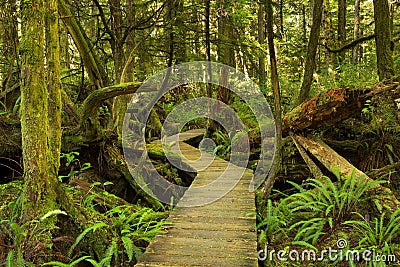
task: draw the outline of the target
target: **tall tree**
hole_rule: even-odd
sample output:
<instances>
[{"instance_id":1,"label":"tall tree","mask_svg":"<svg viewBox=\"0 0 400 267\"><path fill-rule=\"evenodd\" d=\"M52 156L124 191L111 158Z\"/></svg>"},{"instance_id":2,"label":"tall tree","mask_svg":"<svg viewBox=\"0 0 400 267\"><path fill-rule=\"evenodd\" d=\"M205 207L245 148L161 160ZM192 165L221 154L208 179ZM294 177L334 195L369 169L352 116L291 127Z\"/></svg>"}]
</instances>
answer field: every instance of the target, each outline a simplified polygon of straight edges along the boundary
<instances>
[{"instance_id":1,"label":"tall tree","mask_svg":"<svg viewBox=\"0 0 400 267\"><path fill-rule=\"evenodd\" d=\"M28 221L45 212L56 208L56 198L55 187L58 181L54 174L57 170L53 169L51 173L48 164L49 158L52 154L49 150L48 138L49 136L49 127L48 114L49 108L48 93L46 85L45 62L45 5L44 0L21 1L21 27L22 34L20 52L22 60L21 103L21 109L20 113L24 170L24 185L22 197L22 221ZM52 147L57 146L53 143Z\"/></svg>"},{"instance_id":2,"label":"tall tree","mask_svg":"<svg viewBox=\"0 0 400 267\"><path fill-rule=\"evenodd\" d=\"M338 37L338 42L340 46L344 45L346 41L346 18L347 4L346 0L339 0L338 3L338 31L337 29ZM342 63L345 57L345 51L339 53L339 63Z\"/></svg>"},{"instance_id":3,"label":"tall tree","mask_svg":"<svg viewBox=\"0 0 400 267\"><path fill-rule=\"evenodd\" d=\"M206 61L211 61L211 44L210 23L210 0L205 0L205 7L204 11L205 19L205 39L206 57ZM206 92L208 97L211 98L212 96L212 84L207 82L206 87ZM211 65L209 65L207 71L208 80L210 81L211 79L212 74Z\"/></svg>"},{"instance_id":4,"label":"tall tree","mask_svg":"<svg viewBox=\"0 0 400 267\"><path fill-rule=\"evenodd\" d=\"M394 76L394 67L392 45L391 28L388 0L373 0L374 8L375 32L376 51L377 59L377 65L379 80L389 79Z\"/></svg>"},{"instance_id":5,"label":"tall tree","mask_svg":"<svg viewBox=\"0 0 400 267\"><path fill-rule=\"evenodd\" d=\"M264 18L264 6L262 2L258 2L258 44L263 45L265 41L265 33L264 23L265 25ZM259 85L262 89L265 87L266 75L265 64L265 60L264 53L260 53L258 61L259 61L258 75L259 77ZM281 21L282 26L283 25L283 21Z\"/></svg>"},{"instance_id":6,"label":"tall tree","mask_svg":"<svg viewBox=\"0 0 400 267\"><path fill-rule=\"evenodd\" d=\"M48 163L50 177L57 177L60 164L61 140L62 133L61 130L61 112L62 108L60 74L60 54L59 31L59 27L58 4L57 0L45 0L46 4L46 40L47 80L47 88L49 96L48 109L48 118L49 122L48 139L49 152Z\"/></svg>"},{"instance_id":7,"label":"tall tree","mask_svg":"<svg viewBox=\"0 0 400 267\"><path fill-rule=\"evenodd\" d=\"M275 126L276 128L275 145L277 153L276 153L272 167L267 180L264 187L263 194L264 198L268 197L270 193L274 183L276 175L279 171L282 157L281 154L282 132L281 111L281 98L279 80L277 65L277 61L275 51L274 41L273 20L273 15L272 0L266 0L266 9L267 19L266 24L268 44L269 52L270 56L271 74L271 78L272 82L274 99L275 115Z\"/></svg>"},{"instance_id":8,"label":"tall tree","mask_svg":"<svg viewBox=\"0 0 400 267\"><path fill-rule=\"evenodd\" d=\"M318 47L320 36L320 31L322 19L323 7L323 0L314 0L313 11L313 16L312 25L308 42L307 54L306 59L304 72L302 84L298 101L300 103L304 101L309 97L311 85L312 85L313 77L315 66L315 59Z\"/></svg>"},{"instance_id":9,"label":"tall tree","mask_svg":"<svg viewBox=\"0 0 400 267\"><path fill-rule=\"evenodd\" d=\"M231 13L229 9L230 5L229 0L224 0L219 3L220 15L218 19L218 37L219 41L218 52L218 58L220 62L231 67L235 67L234 60L235 54L234 49L232 43L234 31L230 15ZM227 87L228 76L227 69L223 68L220 78L218 90L218 94L217 99L229 105L231 101L231 95L230 91Z\"/></svg>"},{"instance_id":10,"label":"tall tree","mask_svg":"<svg viewBox=\"0 0 400 267\"><path fill-rule=\"evenodd\" d=\"M357 40L359 37L360 19L360 0L355 0L354 9L354 32L353 36L354 40ZM359 45L357 44L353 47L352 56L352 64L357 64L358 60L358 55Z\"/></svg>"}]
</instances>

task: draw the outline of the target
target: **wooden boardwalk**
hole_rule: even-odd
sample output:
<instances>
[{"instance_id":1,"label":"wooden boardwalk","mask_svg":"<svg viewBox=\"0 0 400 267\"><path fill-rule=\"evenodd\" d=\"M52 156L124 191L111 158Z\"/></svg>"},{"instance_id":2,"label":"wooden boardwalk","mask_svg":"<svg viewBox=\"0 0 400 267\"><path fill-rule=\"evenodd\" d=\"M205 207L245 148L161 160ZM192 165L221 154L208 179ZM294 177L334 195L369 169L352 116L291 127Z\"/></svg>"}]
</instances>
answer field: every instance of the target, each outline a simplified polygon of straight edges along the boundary
<instances>
[{"instance_id":1,"label":"wooden boardwalk","mask_svg":"<svg viewBox=\"0 0 400 267\"><path fill-rule=\"evenodd\" d=\"M168 233L158 235L150 244L136 266L140 267L147 266L168 266L172 267L185 266L257 266L257 241L254 194L248 191L252 176L251 171L230 164L226 161L213 157L203 152L202 161L210 161L209 166L198 167L196 177L192 184L178 203L183 205L197 203L208 202L225 190L230 183L229 178L243 171L243 176L230 192L210 204L193 207L175 207L168 218L171 224L164 227ZM180 149L185 157L184 161L195 160L200 157L201 151L183 142L187 139L196 137L203 133L201 130L192 130L180 134ZM222 175L225 171L224 177L207 189L197 190L202 186L206 185ZM201 166L201 162L197 162Z\"/></svg>"}]
</instances>

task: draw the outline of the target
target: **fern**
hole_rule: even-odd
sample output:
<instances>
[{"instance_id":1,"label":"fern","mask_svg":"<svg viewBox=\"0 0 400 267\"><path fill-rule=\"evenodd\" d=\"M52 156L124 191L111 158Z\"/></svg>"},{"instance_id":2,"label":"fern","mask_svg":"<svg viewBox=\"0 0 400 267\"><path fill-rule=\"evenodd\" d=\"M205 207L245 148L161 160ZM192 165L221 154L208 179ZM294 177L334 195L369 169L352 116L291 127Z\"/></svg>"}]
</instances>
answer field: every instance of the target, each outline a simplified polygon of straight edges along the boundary
<instances>
[{"instance_id":1,"label":"fern","mask_svg":"<svg viewBox=\"0 0 400 267\"><path fill-rule=\"evenodd\" d=\"M356 177L354 171L351 176L343 180L339 175L337 185L328 177L323 177L323 180L313 179L309 179L305 187L292 183L299 192L288 197L283 200L286 204L292 214L296 215L291 226L289 227L289 231L293 230L297 231L295 238L296 242L302 240L315 244L320 236L324 234L324 230L327 226L332 229L336 227L352 215L352 214L362 202L369 200L369 197L364 194L369 190L385 181L374 181L368 180L364 177ZM305 190L308 186L311 190Z\"/></svg>"},{"instance_id":2,"label":"fern","mask_svg":"<svg viewBox=\"0 0 400 267\"><path fill-rule=\"evenodd\" d=\"M102 227L104 227L108 225L103 222L99 222L86 229L77 237L75 242L74 243L71 247L68 253L69 256L71 256L72 252L75 248L80 242L90 231L94 231Z\"/></svg>"},{"instance_id":3,"label":"fern","mask_svg":"<svg viewBox=\"0 0 400 267\"><path fill-rule=\"evenodd\" d=\"M344 222L344 224L352 226L356 230L358 234L361 238L359 242L359 246L377 247L381 249L385 247L385 245L390 244L394 238L400 237L400 210L398 209L391 214L387 221L385 221L385 212L381 214L379 218L374 218L373 221L369 222L359 213L355 212L354 214L362 220L352 220Z\"/></svg>"},{"instance_id":4,"label":"fern","mask_svg":"<svg viewBox=\"0 0 400 267\"><path fill-rule=\"evenodd\" d=\"M268 198L267 207L267 211L265 216L257 226L257 229L261 229L261 232L259 238L259 242L262 242L264 240L271 240L275 235L279 235L281 234L285 235L284 227L287 225L287 221L285 217L278 207L274 207L271 200L269 199Z\"/></svg>"},{"instance_id":5,"label":"fern","mask_svg":"<svg viewBox=\"0 0 400 267\"><path fill-rule=\"evenodd\" d=\"M79 263L82 261L88 259L86 258L90 258L90 256L83 256L68 264L63 263L58 261L53 261L45 263L41 266L51 266L68 267L74 267Z\"/></svg>"}]
</instances>

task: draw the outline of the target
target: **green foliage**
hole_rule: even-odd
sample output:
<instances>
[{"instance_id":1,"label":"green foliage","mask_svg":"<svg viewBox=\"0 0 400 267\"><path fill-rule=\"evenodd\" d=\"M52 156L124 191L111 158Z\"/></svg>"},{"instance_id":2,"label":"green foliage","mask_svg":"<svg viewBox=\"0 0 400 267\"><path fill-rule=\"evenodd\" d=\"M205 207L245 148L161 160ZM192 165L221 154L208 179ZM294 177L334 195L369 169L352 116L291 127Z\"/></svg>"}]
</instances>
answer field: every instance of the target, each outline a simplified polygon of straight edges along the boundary
<instances>
[{"instance_id":1,"label":"green foliage","mask_svg":"<svg viewBox=\"0 0 400 267\"><path fill-rule=\"evenodd\" d=\"M267 244L271 242L275 238L287 237L287 233L286 229L288 217L282 211L284 208L285 203L283 202L280 203L281 206L275 207L270 199L268 199L267 204L266 213L262 216L258 214L258 220L262 222L257 224L257 229L261 230L257 241L261 244Z\"/></svg>"},{"instance_id":2,"label":"green foliage","mask_svg":"<svg viewBox=\"0 0 400 267\"><path fill-rule=\"evenodd\" d=\"M64 159L66 160L65 165L66 167L70 167L70 172L65 176L62 175L58 176L59 182L63 182L64 179L68 179L75 175L92 167L90 163L85 163L82 165L80 165L80 162L78 158L79 154L79 152L73 151L74 152L66 153L61 153L60 155L60 159ZM76 167L80 168L77 170L73 169Z\"/></svg>"},{"instance_id":3,"label":"green foliage","mask_svg":"<svg viewBox=\"0 0 400 267\"><path fill-rule=\"evenodd\" d=\"M9 226L3 234L7 234L11 238L14 245L12 250L9 251L6 262L6 266L36 266L29 261L25 259L23 251L31 250L31 253L39 252L41 246L52 246L49 244L44 244L40 243L41 237L46 236L51 229L47 229L44 225L49 219L53 217L61 214L66 215L66 212L59 210L53 210L48 212L40 218L38 219L31 220L23 224L13 221L11 218L0 221L0 225L8 224Z\"/></svg>"},{"instance_id":4,"label":"green foliage","mask_svg":"<svg viewBox=\"0 0 400 267\"><path fill-rule=\"evenodd\" d=\"M285 204L293 216L288 231L295 231L294 241L299 241L301 240L315 244L320 236L324 235L327 229L334 229L340 226L342 222L350 218L353 212L359 208L360 204L370 199L365 193L370 189L384 182L381 181L371 181L363 177L357 178L354 172L350 177L344 180L339 176L336 184L328 177L323 177L323 180L313 179L309 179L305 186L300 186L294 183L290 183L300 191L282 200ZM307 186L312 189L306 190Z\"/></svg>"},{"instance_id":5,"label":"green foliage","mask_svg":"<svg viewBox=\"0 0 400 267\"><path fill-rule=\"evenodd\" d=\"M218 144L215 148L213 152L214 155L217 155L223 159L229 160L229 158L231 150L231 142L230 137L226 132L219 130L217 130L217 131L213 133L213 135L216 139L216 143Z\"/></svg>"},{"instance_id":6,"label":"green foliage","mask_svg":"<svg viewBox=\"0 0 400 267\"><path fill-rule=\"evenodd\" d=\"M149 243L161 229L162 226L166 224L165 220L165 214L163 213L156 212L149 208L142 208L138 209L131 206L117 206L108 211L104 215L104 221L100 221L87 228L77 237L75 242L71 247L69 251L69 256L71 256L77 245L91 232L93 232L101 228L107 228L106 232L112 232L112 238L104 254L104 258L98 262L90 258L85 258L85 260L89 262L94 266L110 266L111 264L116 265L121 262L131 262L135 259L138 259L142 253L142 242Z\"/></svg>"},{"instance_id":7,"label":"green foliage","mask_svg":"<svg viewBox=\"0 0 400 267\"><path fill-rule=\"evenodd\" d=\"M75 248L86 235L91 231L93 231L93 232L100 228L107 226L108 225L103 222L99 222L85 229L76 239L74 243L71 247L68 253L68 254L70 257L72 253Z\"/></svg>"},{"instance_id":8,"label":"green foliage","mask_svg":"<svg viewBox=\"0 0 400 267\"><path fill-rule=\"evenodd\" d=\"M367 218L357 212L353 213L361 220L351 220L344 222L345 225L349 225L355 230L357 235L360 239L358 243L357 249L363 250L365 249L374 250L382 254L390 255L395 253L395 249L400 246L393 244L393 240L400 236L400 210L396 209L387 219L386 213L384 211L379 218L374 218L370 221L366 219Z\"/></svg>"},{"instance_id":9,"label":"green foliage","mask_svg":"<svg viewBox=\"0 0 400 267\"><path fill-rule=\"evenodd\" d=\"M75 267L76 265L84 260L86 260L91 257L89 256L83 256L68 264L63 263L58 261L53 261L45 263L41 266L51 266L68 267Z\"/></svg>"},{"instance_id":10,"label":"green foliage","mask_svg":"<svg viewBox=\"0 0 400 267\"><path fill-rule=\"evenodd\" d=\"M371 104L371 100L367 99L369 100L366 100L364 105L366 106L362 109L362 113L365 115L367 115L374 111L375 107Z\"/></svg>"}]
</instances>

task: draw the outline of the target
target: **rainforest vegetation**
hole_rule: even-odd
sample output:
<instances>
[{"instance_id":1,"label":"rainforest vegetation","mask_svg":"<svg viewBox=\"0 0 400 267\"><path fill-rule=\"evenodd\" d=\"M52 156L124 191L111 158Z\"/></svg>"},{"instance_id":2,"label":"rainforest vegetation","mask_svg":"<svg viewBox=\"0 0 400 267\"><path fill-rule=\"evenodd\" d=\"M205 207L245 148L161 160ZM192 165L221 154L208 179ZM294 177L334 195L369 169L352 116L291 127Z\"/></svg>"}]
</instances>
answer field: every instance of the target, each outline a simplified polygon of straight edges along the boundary
<instances>
[{"instance_id":1,"label":"rainforest vegetation","mask_svg":"<svg viewBox=\"0 0 400 267\"><path fill-rule=\"evenodd\" d=\"M145 193L133 178L125 161L122 146L122 128L129 101L140 85L157 72L181 63L197 61L221 62L240 71L257 84L270 105L275 118L276 136L275 158L266 180L256 192L258 247L267 250L312 249L317 251L338 247L338 240L346 240L344 249L371 250L386 257L378 262L360 260L319 262L279 261L276 256L259 261L259 266L394 266L393 257L400 261L400 113L400 3L392 0L258 0L200 0L1 0L0 5L0 266L133 266L156 234L162 232L172 205L162 203ZM173 167L159 147L149 144L161 137L162 124L173 109L183 101L202 96L217 99L233 108L245 125L251 148L248 168L256 170L261 144L260 126L251 110L239 96L223 87L206 84L184 84L163 95L153 108L146 126L146 139L148 153L157 171L166 179L175 184L189 186L196 174ZM204 128L217 145L212 153L229 161L231 144L230 131L204 118L189 121L183 130Z\"/></svg>"}]
</instances>

